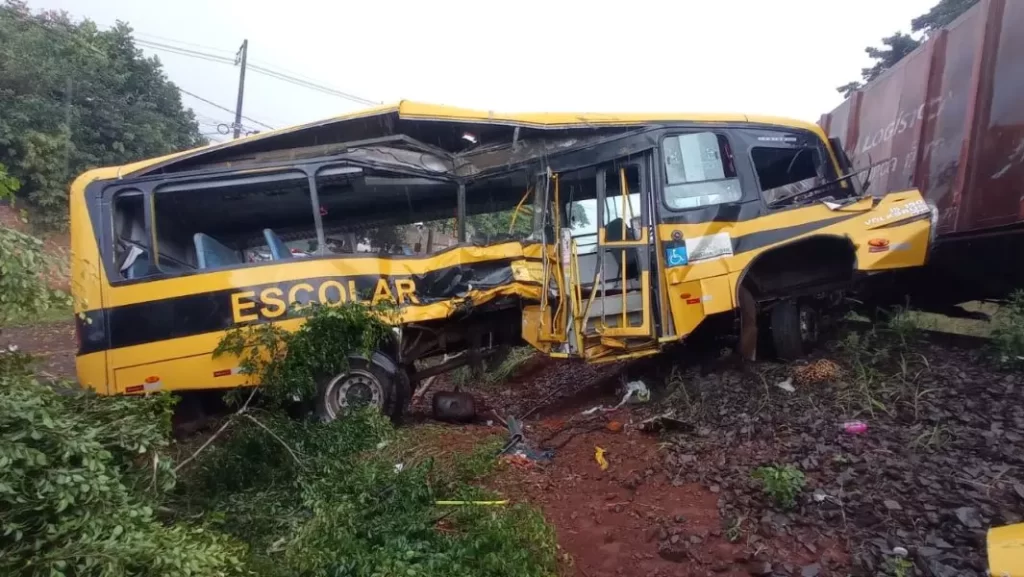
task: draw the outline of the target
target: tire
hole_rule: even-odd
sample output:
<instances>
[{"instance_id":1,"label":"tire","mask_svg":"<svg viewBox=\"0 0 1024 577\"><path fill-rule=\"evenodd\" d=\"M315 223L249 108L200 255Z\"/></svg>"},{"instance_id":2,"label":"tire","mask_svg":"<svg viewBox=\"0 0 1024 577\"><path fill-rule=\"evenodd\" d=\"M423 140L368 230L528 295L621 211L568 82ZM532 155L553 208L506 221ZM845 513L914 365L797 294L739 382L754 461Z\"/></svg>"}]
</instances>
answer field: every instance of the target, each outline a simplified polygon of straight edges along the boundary
<instances>
[{"instance_id":1,"label":"tire","mask_svg":"<svg viewBox=\"0 0 1024 577\"><path fill-rule=\"evenodd\" d=\"M474 420L476 416L476 408L475 399L467 393L451 392L436 392L432 400L432 412L435 419L442 421L457 423L465 423Z\"/></svg>"},{"instance_id":2,"label":"tire","mask_svg":"<svg viewBox=\"0 0 1024 577\"><path fill-rule=\"evenodd\" d=\"M349 368L345 373L326 378L318 384L315 407L317 417L324 422L331 422L342 416L346 410L369 405L375 407L393 420L399 420L409 399L409 380L404 371L400 371L390 359L381 353L374 353L370 359L360 356L349 357Z\"/></svg>"},{"instance_id":3,"label":"tire","mask_svg":"<svg viewBox=\"0 0 1024 577\"><path fill-rule=\"evenodd\" d=\"M809 305L792 300L785 300L778 302L771 310L771 333L776 355L783 360L796 360L806 355L818 341L819 321L817 311Z\"/></svg>"}]
</instances>

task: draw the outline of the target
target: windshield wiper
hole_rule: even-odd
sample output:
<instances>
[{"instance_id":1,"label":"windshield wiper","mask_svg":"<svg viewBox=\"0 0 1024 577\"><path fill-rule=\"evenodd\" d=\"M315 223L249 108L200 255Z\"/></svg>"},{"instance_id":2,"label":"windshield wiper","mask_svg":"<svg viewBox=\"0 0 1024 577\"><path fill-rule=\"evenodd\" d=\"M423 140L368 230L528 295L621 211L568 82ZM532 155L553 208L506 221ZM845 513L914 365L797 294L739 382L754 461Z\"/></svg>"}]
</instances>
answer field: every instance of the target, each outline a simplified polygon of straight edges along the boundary
<instances>
[{"instance_id":1,"label":"windshield wiper","mask_svg":"<svg viewBox=\"0 0 1024 577\"><path fill-rule=\"evenodd\" d=\"M805 196L812 196L816 193L840 183L851 179L865 172L870 172L873 166L868 167L845 175L833 180L822 183L805 190L800 190L773 200L767 203L769 208L774 208L785 202L800 199Z\"/></svg>"}]
</instances>

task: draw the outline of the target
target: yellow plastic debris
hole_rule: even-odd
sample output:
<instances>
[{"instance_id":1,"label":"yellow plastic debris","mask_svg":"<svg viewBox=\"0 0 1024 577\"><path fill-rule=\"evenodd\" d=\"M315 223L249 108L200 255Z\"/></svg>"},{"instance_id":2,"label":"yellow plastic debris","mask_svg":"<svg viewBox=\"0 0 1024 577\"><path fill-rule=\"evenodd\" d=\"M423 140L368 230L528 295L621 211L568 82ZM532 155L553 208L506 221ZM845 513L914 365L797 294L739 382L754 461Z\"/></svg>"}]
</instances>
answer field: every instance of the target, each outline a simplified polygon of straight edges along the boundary
<instances>
[{"instance_id":1,"label":"yellow plastic debris","mask_svg":"<svg viewBox=\"0 0 1024 577\"><path fill-rule=\"evenodd\" d=\"M510 502L507 500L501 500L499 501L436 501L435 504L439 506L458 506L463 505L486 506L501 506L506 505Z\"/></svg>"},{"instance_id":2,"label":"yellow plastic debris","mask_svg":"<svg viewBox=\"0 0 1024 577\"><path fill-rule=\"evenodd\" d=\"M993 528L988 531L987 542L989 569L990 574L994 577L1024 577L1024 523Z\"/></svg>"},{"instance_id":3,"label":"yellow plastic debris","mask_svg":"<svg viewBox=\"0 0 1024 577\"><path fill-rule=\"evenodd\" d=\"M602 471L607 470L609 465L607 461L604 456L605 451L602 447L595 446L595 460L599 465Z\"/></svg>"}]
</instances>

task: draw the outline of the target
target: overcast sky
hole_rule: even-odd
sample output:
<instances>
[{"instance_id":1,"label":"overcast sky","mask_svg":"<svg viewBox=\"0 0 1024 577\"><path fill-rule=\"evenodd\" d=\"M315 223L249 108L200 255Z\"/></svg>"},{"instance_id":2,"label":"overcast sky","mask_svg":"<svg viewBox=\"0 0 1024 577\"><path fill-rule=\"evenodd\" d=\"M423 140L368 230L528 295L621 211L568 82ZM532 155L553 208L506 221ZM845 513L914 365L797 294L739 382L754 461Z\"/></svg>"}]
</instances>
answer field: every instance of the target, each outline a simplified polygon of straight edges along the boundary
<instances>
[{"instance_id":1,"label":"overcast sky","mask_svg":"<svg viewBox=\"0 0 1024 577\"><path fill-rule=\"evenodd\" d=\"M261 0L29 0L32 8L64 9L76 19L89 18L106 28L119 19L130 23L139 38L231 57L245 38L249 39L249 62L305 78L366 99L389 102L405 99L503 111L672 111L765 113L815 121L842 100L834 88L856 78L869 61L863 49L899 29L908 30L910 19L927 11L937 0L715 0L634 0L603 4L592 0L434 1L351 2L324 0L265 1ZM363 108L358 104L249 71L243 114L275 128L320 119ZM231 65L146 49L160 58L170 79L186 90L234 109L239 71ZM231 114L184 95L183 101L201 117L204 132L216 132L216 122L230 123Z\"/></svg>"}]
</instances>

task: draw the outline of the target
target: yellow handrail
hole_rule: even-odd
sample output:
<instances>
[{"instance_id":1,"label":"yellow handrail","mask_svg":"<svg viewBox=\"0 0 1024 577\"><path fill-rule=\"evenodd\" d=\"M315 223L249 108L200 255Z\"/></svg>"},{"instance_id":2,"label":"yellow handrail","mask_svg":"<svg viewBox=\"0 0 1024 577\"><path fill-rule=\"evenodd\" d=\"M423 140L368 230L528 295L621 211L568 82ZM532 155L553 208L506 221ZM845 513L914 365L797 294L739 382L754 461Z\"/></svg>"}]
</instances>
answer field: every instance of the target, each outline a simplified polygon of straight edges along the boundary
<instances>
[{"instance_id":1,"label":"yellow handrail","mask_svg":"<svg viewBox=\"0 0 1024 577\"><path fill-rule=\"evenodd\" d=\"M621 313L621 321L620 328L626 328L630 325L628 323L627 304L627 278L626 280L628 256L627 249L621 249L621 275L620 279L622 308ZM625 232L628 230L627 212L629 205L629 191L625 166L620 169L620 191L622 195L623 202L622 213L623 219L622 231L623 241L627 240Z\"/></svg>"},{"instance_id":2,"label":"yellow handrail","mask_svg":"<svg viewBox=\"0 0 1024 577\"><path fill-rule=\"evenodd\" d=\"M510 226L508 232L511 235L514 229L515 224L520 210L523 205L530 195L533 190L532 186L527 188L522 198L515 208L515 211L511 219Z\"/></svg>"}]
</instances>

